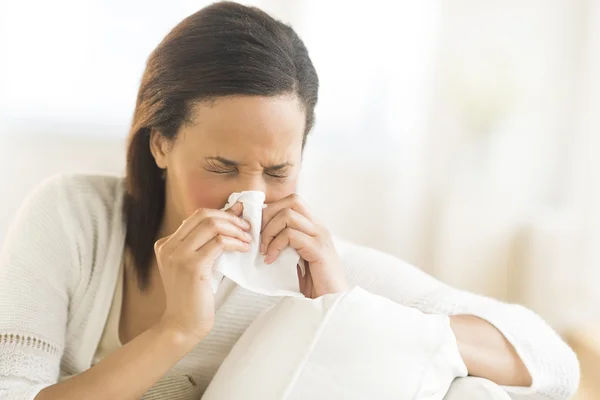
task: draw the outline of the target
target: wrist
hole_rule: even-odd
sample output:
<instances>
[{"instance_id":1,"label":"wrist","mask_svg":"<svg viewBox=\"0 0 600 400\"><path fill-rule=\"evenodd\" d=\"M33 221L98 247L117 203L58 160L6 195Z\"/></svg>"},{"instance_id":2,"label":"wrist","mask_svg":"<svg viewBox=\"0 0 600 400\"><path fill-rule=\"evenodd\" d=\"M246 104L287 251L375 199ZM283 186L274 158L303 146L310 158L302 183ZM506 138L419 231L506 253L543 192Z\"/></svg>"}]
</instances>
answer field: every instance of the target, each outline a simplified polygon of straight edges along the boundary
<instances>
[{"instance_id":1,"label":"wrist","mask_svg":"<svg viewBox=\"0 0 600 400\"><path fill-rule=\"evenodd\" d=\"M168 318L162 318L155 327L159 335L176 347L190 350L200 342L203 340L206 335L199 335L188 330L187 330L178 322Z\"/></svg>"}]
</instances>

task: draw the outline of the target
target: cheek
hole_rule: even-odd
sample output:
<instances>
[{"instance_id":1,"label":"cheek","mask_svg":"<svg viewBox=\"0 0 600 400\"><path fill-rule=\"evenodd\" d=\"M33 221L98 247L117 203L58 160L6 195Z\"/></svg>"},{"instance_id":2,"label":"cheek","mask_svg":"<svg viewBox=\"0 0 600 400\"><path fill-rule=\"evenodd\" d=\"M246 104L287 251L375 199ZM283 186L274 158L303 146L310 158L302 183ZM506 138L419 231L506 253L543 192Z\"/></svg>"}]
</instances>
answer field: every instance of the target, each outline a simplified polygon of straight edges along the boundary
<instances>
[{"instance_id":1,"label":"cheek","mask_svg":"<svg viewBox=\"0 0 600 400\"><path fill-rule=\"evenodd\" d=\"M220 209L226 204L228 197L231 193L226 186L216 184L212 180L202 176L202 174L191 174L185 177L183 185L185 212L189 215L199 208L203 208Z\"/></svg>"},{"instance_id":2,"label":"cheek","mask_svg":"<svg viewBox=\"0 0 600 400\"><path fill-rule=\"evenodd\" d=\"M270 185L266 192L266 196L265 203L272 203L282 199L296 192L297 188L297 178L295 178L282 183L277 183Z\"/></svg>"}]
</instances>

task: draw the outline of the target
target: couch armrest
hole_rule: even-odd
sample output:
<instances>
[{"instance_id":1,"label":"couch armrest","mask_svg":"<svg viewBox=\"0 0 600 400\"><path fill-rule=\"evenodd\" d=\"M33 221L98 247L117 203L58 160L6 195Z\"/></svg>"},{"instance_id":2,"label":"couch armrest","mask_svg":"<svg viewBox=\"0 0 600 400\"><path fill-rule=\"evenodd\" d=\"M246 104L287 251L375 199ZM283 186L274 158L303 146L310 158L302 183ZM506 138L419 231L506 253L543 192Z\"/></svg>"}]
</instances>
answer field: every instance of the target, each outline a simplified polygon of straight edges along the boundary
<instances>
[{"instance_id":1,"label":"couch armrest","mask_svg":"<svg viewBox=\"0 0 600 400\"><path fill-rule=\"evenodd\" d=\"M455 379L443 400L463 400L467 399L486 400L510 400L510 398L506 392L498 385L486 379L474 377L467 377Z\"/></svg>"}]
</instances>

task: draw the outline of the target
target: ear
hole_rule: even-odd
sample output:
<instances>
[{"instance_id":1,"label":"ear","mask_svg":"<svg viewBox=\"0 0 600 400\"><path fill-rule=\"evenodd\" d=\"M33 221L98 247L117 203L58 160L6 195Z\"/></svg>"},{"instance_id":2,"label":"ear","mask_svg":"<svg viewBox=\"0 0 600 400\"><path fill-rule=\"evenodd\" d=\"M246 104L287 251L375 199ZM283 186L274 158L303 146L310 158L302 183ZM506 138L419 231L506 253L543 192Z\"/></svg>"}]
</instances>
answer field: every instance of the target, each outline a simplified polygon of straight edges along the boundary
<instances>
[{"instance_id":1,"label":"ear","mask_svg":"<svg viewBox=\"0 0 600 400\"><path fill-rule=\"evenodd\" d=\"M167 158L170 146L169 140L161 134L156 129L152 128L150 135L150 150L155 160L156 165L163 170L167 168Z\"/></svg>"}]
</instances>

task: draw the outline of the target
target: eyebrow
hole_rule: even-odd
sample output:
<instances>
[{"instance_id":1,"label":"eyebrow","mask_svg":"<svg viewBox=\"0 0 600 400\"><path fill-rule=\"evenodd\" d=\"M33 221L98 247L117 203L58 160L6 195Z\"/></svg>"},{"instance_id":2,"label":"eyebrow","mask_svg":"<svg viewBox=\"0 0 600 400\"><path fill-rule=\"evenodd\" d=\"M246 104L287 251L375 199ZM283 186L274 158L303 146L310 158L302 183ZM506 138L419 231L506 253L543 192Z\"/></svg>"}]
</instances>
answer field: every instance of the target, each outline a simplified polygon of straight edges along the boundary
<instances>
[{"instance_id":1,"label":"eyebrow","mask_svg":"<svg viewBox=\"0 0 600 400\"><path fill-rule=\"evenodd\" d=\"M232 160L227 159L223 157L217 156L213 157L207 157L205 158L206 160L217 161L227 166L234 166L236 167L240 165L240 163ZM293 166L294 165L288 162L284 163L267 166L263 166L265 169L274 171L283 169L287 167Z\"/></svg>"}]
</instances>

